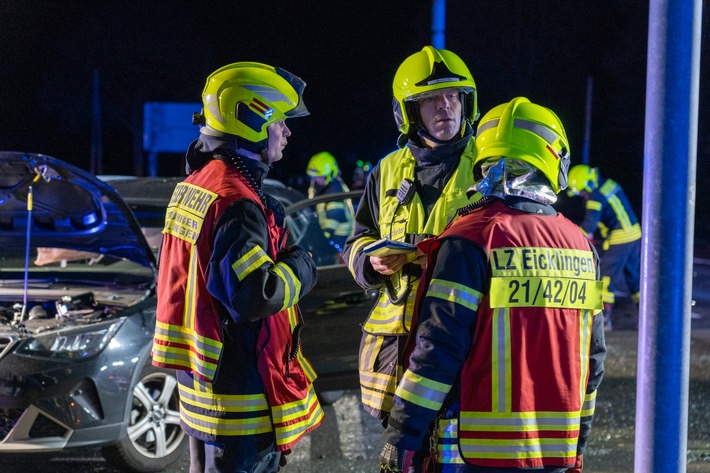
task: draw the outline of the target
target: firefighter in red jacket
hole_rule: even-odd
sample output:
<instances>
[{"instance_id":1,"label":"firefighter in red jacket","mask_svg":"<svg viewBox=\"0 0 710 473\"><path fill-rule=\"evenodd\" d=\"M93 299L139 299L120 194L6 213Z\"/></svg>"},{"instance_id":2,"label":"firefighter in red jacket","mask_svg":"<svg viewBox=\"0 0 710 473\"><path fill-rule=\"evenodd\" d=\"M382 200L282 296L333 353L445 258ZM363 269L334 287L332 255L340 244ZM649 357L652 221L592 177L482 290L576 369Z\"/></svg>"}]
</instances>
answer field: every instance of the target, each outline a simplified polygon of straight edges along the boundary
<instances>
[{"instance_id":1,"label":"firefighter in red jacket","mask_svg":"<svg viewBox=\"0 0 710 473\"><path fill-rule=\"evenodd\" d=\"M596 394L604 372L605 347L599 262L594 248L576 225L552 208L557 193L566 187L570 159L568 142L561 122L553 112L520 96L491 110L479 123L476 144L478 153L474 166L476 181L473 187L485 197L459 210L458 218L439 236L419 244L428 256L425 274L418 291L412 329L404 352L406 371L397 387L380 458L382 471L428 471L427 464L435 461L438 472L511 472L532 470L545 473L580 472L593 417Z\"/></svg>"},{"instance_id":2,"label":"firefighter in red jacket","mask_svg":"<svg viewBox=\"0 0 710 473\"><path fill-rule=\"evenodd\" d=\"M323 414L312 385L316 373L300 351L299 335L302 324L296 303L318 282L315 263L303 248L285 246L284 209L276 199L264 194L260 187L272 164L282 158L290 131L284 120L309 114L301 96L306 83L282 69L255 62L240 62L222 67L208 77L203 93L203 113L195 116L195 122L201 125L199 138L191 144L186 157L188 177L176 187L167 210L160 259L156 328L153 349L153 365L177 370L180 398L180 425L190 438L190 473L250 471L276 472L293 444L321 423Z\"/></svg>"}]
</instances>

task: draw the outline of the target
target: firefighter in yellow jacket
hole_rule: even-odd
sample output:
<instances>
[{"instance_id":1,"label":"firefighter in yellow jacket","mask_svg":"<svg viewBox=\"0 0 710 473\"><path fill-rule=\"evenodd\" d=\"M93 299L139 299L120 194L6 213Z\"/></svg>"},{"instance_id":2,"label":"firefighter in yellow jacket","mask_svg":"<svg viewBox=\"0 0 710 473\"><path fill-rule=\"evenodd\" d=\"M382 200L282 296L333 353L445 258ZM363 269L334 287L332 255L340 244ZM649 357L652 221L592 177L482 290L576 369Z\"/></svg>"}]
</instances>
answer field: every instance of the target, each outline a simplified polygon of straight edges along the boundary
<instances>
[{"instance_id":1,"label":"firefighter in yellow jacket","mask_svg":"<svg viewBox=\"0 0 710 473\"><path fill-rule=\"evenodd\" d=\"M641 226L626 195L620 185L612 179L602 178L597 168L581 164L573 166L569 173L569 186L566 193L571 197L580 196L585 202L585 214L580 226L590 240L600 242L601 271L604 284L605 330L612 330L612 314L619 283L625 282L632 300L637 306L640 298L640 272Z\"/></svg>"},{"instance_id":2,"label":"firefighter in yellow jacket","mask_svg":"<svg viewBox=\"0 0 710 473\"><path fill-rule=\"evenodd\" d=\"M475 142L472 125L478 117L476 84L468 68L458 55L450 51L427 46L409 57L399 66L393 81L394 116L400 132L398 143L399 149L382 158L370 172L356 215L353 236L348 239L345 250L345 261L358 284L365 288L379 290L379 298L364 324L359 356L359 367L362 401L366 411L382 420L384 425L391 406L395 387L402 374L401 351L409 329L416 291L422 271L416 252L393 255L370 255L365 247L383 238L413 244L440 233L458 209L471 201L465 192L473 183L472 165L475 154Z\"/></svg>"},{"instance_id":3,"label":"firefighter in yellow jacket","mask_svg":"<svg viewBox=\"0 0 710 473\"><path fill-rule=\"evenodd\" d=\"M319 224L327 240L338 252L342 252L347 238L352 232L354 212L351 200L333 200L316 204L316 210ZM348 192L349 188L340 176L340 169L334 156L325 150L312 156L307 165L307 174L310 180L307 196L311 199L328 194Z\"/></svg>"},{"instance_id":4,"label":"firefighter in yellow jacket","mask_svg":"<svg viewBox=\"0 0 710 473\"><path fill-rule=\"evenodd\" d=\"M476 189L484 198L459 210L459 218L439 236L419 245L428 254L426 270L418 292L412 328L405 351L405 373L397 387L381 454L381 471L418 471L435 462L439 473L499 473L527 471L546 473L580 472L593 417L596 394L604 373L605 347L599 262L593 246L572 222L554 210L555 195L567 186L567 172L570 160L569 147L562 123L552 111L520 96L489 111L477 127Z\"/></svg>"},{"instance_id":5,"label":"firefighter in yellow jacket","mask_svg":"<svg viewBox=\"0 0 710 473\"><path fill-rule=\"evenodd\" d=\"M202 95L204 110L193 119L201 126L199 138L191 144L186 157L188 177L177 185L167 209L159 266L157 317L153 349L153 365L177 370L180 398L180 425L190 438L190 473L251 471L276 472L293 445L321 422L323 415L312 385L316 373L300 351L299 335L302 324L296 303L317 283L316 265L308 253L297 246L287 247L283 208L277 200L263 193L260 187L272 164L281 159L291 132L284 120L309 115L302 98L305 82L284 70L256 62L239 62L222 67L208 77Z\"/></svg>"}]
</instances>

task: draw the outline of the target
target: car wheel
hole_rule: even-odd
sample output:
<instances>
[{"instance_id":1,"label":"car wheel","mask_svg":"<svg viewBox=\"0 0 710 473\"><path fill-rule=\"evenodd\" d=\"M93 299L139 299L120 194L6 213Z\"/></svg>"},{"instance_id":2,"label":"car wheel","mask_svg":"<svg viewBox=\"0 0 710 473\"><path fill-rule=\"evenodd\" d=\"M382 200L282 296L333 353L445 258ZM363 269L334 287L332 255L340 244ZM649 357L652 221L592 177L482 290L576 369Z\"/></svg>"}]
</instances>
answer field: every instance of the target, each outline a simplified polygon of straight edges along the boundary
<instances>
[{"instance_id":1,"label":"car wheel","mask_svg":"<svg viewBox=\"0 0 710 473\"><path fill-rule=\"evenodd\" d=\"M102 453L107 460L122 471L141 472L156 472L164 470L172 464L178 461L187 450L188 438L180 428L179 419L179 403L178 384L174 371L162 370L149 364L143 369L140 379L133 389L132 403L128 419L127 436L114 445L102 448Z\"/></svg>"}]
</instances>

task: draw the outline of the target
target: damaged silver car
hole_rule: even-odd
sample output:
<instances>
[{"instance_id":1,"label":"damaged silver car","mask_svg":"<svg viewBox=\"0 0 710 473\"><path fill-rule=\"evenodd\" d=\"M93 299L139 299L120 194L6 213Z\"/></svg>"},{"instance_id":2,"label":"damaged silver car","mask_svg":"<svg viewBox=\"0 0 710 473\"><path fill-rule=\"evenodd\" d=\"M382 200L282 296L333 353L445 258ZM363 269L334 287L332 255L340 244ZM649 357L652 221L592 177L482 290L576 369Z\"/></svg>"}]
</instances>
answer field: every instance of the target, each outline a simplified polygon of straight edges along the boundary
<instances>
[{"instance_id":1,"label":"damaged silver car","mask_svg":"<svg viewBox=\"0 0 710 473\"><path fill-rule=\"evenodd\" d=\"M178 179L140 178L106 182L65 162L44 155L15 152L0 152L0 462L4 453L50 452L79 447L99 447L106 458L121 471L163 471L185 454L187 438L179 427L179 402L175 372L153 368L150 357L155 320L156 251L167 201ZM375 300L355 284L337 253L318 230L316 217L307 205L298 205L299 196L281 184L272 183L264 189L292 208L287 219L292 239L313 253L321 274L317 288L300 304L308 325L304 333L304 349L320 375L315 387L323 397L337 395L338 390L357 386L357 349L361 332L359 325Z\"/></svg>"}]
</instances>

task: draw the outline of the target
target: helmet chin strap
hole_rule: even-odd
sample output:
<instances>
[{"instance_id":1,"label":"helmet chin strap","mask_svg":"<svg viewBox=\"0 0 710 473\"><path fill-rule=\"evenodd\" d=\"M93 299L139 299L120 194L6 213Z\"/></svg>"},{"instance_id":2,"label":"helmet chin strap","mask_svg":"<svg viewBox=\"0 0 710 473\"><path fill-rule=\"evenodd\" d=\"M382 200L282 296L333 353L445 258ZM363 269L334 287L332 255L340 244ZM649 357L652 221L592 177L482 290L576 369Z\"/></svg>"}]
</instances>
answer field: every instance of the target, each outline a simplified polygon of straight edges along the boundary
<instances>
[{"instance_id":1,"label":"helmet chin strap","mask_svg":"<svg viewBox=\"0 0 710 473\"><path fill-rule=\"evenodd\" d=\"M259 153L260 158L261 162L269 166L272 164L269 159L268 152L268 146L263 148L262 148Z\"/></svg>"}]
</instances>

